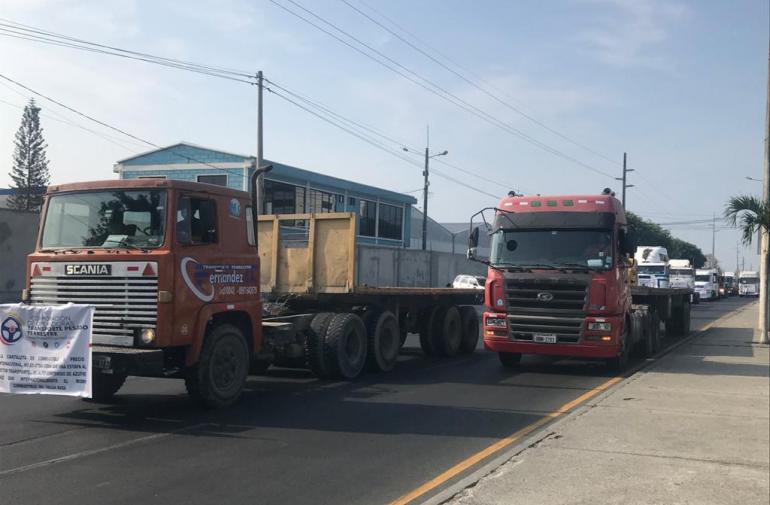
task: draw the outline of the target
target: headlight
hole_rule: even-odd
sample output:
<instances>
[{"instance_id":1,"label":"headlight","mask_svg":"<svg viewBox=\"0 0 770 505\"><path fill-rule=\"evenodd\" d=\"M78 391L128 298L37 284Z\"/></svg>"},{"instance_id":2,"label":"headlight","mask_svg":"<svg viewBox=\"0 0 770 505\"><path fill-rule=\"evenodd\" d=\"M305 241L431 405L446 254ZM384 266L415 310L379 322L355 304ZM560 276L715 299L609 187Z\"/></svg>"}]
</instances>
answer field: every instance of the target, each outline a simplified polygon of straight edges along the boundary
<instances>
[{"instance_id":1,"label":"headlight","mask_svg":"<svg viewBox=\"0 0 770 505\"><path fill-rule=\"evenodd\" d=\"M505 316L496 316L492 315L486 317L486 326L494 327L499 328L507 328L507 322Z\"/></svg>"},{"instance_id":2,"label":"headlight","mask_svg":"<svg viewBox=\"0 0 770 505\"><path fill-rule=\"evenodd\" d=\"M155 339L156 333L154 328L143 328L140 333L140 339L141 343L146 345L152 343Z\"/></svg>"},{"instance_id":3,"label":"headlight","mask_svg":"<svg viewBox=\"0 0 770 505\"><path fill-rule=\"evenodd\" d=\"M589 322L587 328L590 331L611 331L611 323L607 322Z\"/></svg>"}]
</instances>

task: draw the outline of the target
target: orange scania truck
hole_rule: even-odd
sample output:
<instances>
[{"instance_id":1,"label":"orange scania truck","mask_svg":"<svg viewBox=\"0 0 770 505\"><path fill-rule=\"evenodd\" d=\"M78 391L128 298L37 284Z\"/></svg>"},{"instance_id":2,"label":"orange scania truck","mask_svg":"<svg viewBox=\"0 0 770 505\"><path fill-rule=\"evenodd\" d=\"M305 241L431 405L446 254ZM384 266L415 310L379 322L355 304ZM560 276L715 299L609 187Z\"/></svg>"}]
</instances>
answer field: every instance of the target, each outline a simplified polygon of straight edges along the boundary
<instances>
[{"instance_id":1,"label":"orange scania truck","mask_svg":"<svg viewBox=\"0 0 770 505\"><path fill-rule=\"evenodd\" d=\"M69 302L95 305L92 335L94 399L109 400L130 375L184 379L189 393L203 405L214 408L233 404L241 395L248 373L261 373L272 364L308 367L319 377L353 379L364 370L387 371L393 368L408 331L419 333L421 346L427 354L448 356L473 352L480 336L476 306L481 296L474 290L428 287L371 286L357 281L356 215L349 213L258 216L255 194L258 170L251 179L252 194L213 185L160 179L116 180L51 186L46 194L36 248L27 258L27 284L22 301L32 304L55 305ZM283 232L288 227L305 231L303 242L282 243Z\"/></svg>"},{"instance_id":2,"label":"orange scania truck","mask_svg":"<svg viewBox=\"0 0 770 505\"><path fill-rule=\"evenodd\" d=\"M534 354L604 360L614 369L623 369L633 351L645 356L655 355L660 345L660 322L664 322L667 336L688 334L690 325L690 289L656 288L633 286L631 280L632 257L635 247L629 234L623 205L606 189L601 195L523 196L512 194L502 199L496 208L483 210L494 214L493 222L486 224L490 237L490 253L485 291L485 311L483 317L483 340L486 348L497 353L504 367L516 367L523 354ZM479 231L476 227L471 234L469 257L475 257Z\"/></svg>"}]
</instances>

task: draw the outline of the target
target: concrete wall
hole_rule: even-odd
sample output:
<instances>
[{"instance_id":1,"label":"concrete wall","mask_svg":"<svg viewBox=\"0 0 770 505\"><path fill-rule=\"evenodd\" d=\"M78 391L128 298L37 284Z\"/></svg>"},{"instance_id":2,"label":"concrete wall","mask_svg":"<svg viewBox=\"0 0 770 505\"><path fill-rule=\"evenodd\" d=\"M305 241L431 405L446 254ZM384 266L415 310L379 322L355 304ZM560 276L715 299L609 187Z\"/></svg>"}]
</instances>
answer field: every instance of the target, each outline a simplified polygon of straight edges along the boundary
<instances>
[{"instance_id":1,"label":"concrete wall","mask_svg":"<svg viewBox=\"0 0 770 505\"><path fill-rule=\"evenodd\" d=\"M34 249L37 234L39 217L39 213L17 211L6 209L0 209L0 303L16 302L20 301L21 290L25 287L26 255Z\"/></svg>"},{"instance_id":2,"label":"concrete wall","mask_svg":"<svg viewBox=\"0 0 770 505\"><path fill-rule=\"evenodd\" d=\"M487 267L483 264L467 260L464 255L439 252L408 249L397 249L363 246L357 246L356 277L357 284L381 287L444 287L451 283L457 274L486 275Z\"/></svg>"}]
</instances>

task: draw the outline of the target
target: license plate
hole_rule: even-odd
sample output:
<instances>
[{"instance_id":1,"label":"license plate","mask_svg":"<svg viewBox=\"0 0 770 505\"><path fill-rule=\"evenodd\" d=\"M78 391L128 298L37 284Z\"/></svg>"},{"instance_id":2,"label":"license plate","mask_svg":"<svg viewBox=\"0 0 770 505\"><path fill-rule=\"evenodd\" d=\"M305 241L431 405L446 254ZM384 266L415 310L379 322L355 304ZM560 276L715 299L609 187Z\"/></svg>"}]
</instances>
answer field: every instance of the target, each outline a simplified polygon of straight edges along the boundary
<instances>
[{"instance_id":1,"label":"license plate","mask_svg":"<svg viewBox=\"0 0 770 505\"><path fill-rule=\"evenodd\" d=\"M111 368L111 357L109 356L94 355L92 358L92 364L93 368L103 370L107 370Z\"/></svg>"},{"instance_id":2,"label":"license plate","mask_svg":"<svg viewBox=\"0 0 770 505\"><path fill-rule=\"evenodd\" d=\"M554 334L534 334L533 337L534 342L538 343L542 343L553 344L557 343L557 336Z\"/></svg>"}]
</instances>

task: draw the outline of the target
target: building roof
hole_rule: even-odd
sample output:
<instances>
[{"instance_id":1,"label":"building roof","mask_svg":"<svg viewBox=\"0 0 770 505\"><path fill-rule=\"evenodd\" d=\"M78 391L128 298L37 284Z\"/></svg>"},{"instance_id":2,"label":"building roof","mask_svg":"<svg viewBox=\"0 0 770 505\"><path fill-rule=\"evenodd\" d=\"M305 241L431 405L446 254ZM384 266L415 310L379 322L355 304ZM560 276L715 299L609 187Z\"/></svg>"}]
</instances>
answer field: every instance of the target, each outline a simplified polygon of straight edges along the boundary
<instances>
[{"instance_id":1,"label":"building roof","mask_svg":"<svg viewBox=\"0 0 770 505\"><path fill-rule=\"evenodd\" d=\"M129 170L133 167L138 168L148 165L171 165L196 164L209 165L213 168L220 168L216 164L231 163L243 163L245 167L255 159L251 156L231 153L216 149L208 148L185 142L181 142L173 145L143 153L116 162L116 169ZM273 170L265 177L279 179L286 178L294 180L301 184L308 182L333 189L344 190L373 198L381 198L410 205L416 204L417 200L412 196L332 176L269 160L264 160L265 164L273 165Z\"/></svg>"}]
</instances>

